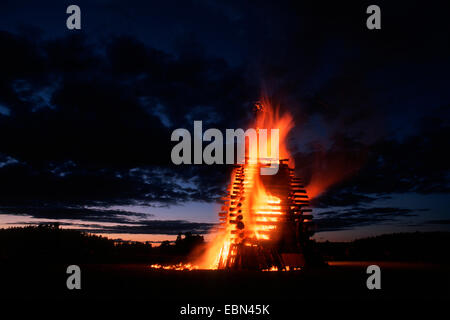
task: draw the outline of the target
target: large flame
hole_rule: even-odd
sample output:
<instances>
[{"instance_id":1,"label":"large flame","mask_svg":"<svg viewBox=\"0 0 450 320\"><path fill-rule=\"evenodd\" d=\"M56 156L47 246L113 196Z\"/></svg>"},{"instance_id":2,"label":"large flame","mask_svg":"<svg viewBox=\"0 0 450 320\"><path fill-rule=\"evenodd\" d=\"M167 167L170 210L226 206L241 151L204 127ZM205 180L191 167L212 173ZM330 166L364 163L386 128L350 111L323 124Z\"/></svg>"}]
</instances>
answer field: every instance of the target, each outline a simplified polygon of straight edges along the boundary
<instances>
[{"instance_id":1,"label":"large flame","mask_svg":"<svg viewBox=\"0 0 450 320\"><path fill-rule=\"evenodd\" d=\"M291 159L290 154L288 150L287 143L286 139L289 132L294 126L293 118L291 114L287 112L280 114L280 106L273 106L267 97L263 97L258 105L259 105L259 109L257 113L255 122L253 126L256 130L261 129L266 129L269 133L271 129L279 129L279 154L281 159ZM270 149L271 143L271 137L268 133L267 142L267 145ZM257 159L260 161L262 159Z\"/></svg>"},{"instance_id":2,"label":"large flame","mask_svg":"<svg viewBox=\"0 0 450 320\"><path fill-rule=\"evenodd\" d=\"M244 241L244 245L249 246L253 245L249 240L269 240L276 235L277 223L279 218L283 213L280 199L266 190L262 182L258 165L260 163L267 163L267 158L260 157L259 150L255 153L247 152L247 164L243 167L245 178L243 182L243 199L239 208L237 208L237 201L229 205L234 209L237 221L245 221L245 240L238 239L238 235L234 231L240 228L238 225L227 222L224 228L210 244L206 252L197 262L200 268L212 269L216 269L224 265L229 258L230 263L234 263L234 256L236 252L232 245L240 241ZM267 129L267 146L271 147L271 129L279 129L279 155L280 159L291 159L287 146L286 139L289 132L294 127L293 117L288 113L281 114L278 106L273 106L267 98L263 98L257 105L257 112L255 121L252 127L258 131L261 129ZM272 155L270 148L266 154ZM230 181L234 181L236 177L232 176ZM271 159L269 161L273 162L278 160ZM237 175L234 170L233 175Z\"/></svg>"},{"instance_id":3,"label":"large flame","mask_svg":"<svg viewBox=\"0 0 450 320\"><path fill-rule=\"evenodd\" d=\"M222 225L215 237L208 245L203 254L197 256L192 264L181 264L163 267L158 265L152 266L156 268L182 270L205 269L221 269L234 264L237 252L237 246L258 246L258 243L276 241L281 233L280 226L280 221L284 221L286 213L291 207L287 208L286 198L281 199L271 190L266 189L259 171L261 165L269 165L275 162L290 161L289 167L294 167L293 158L289 155L287 140L288 133L294 126L293 117L287 112L281 114L279 106L272 105L268 98L263 97L256 107L256 117L254 123L250 127L256 129L257 133L266 128L268 149L264 157L260 156L258 147L250 151L246 147L246 164L232 171L231 181L239 181L239 192L235 193L231 184L228 190L228 195L223 199L226 203L219 214ZM279 144L279 158L274 160L271 148L272 142L271 129L278 129ZM321 193L328 183L314 183L308 189L313 197ZM307 202L301 191L293 191L293 198L298 199L294 206ZM278 266L272 266L262 271L274 271L279 270ZM311 222L305 218L304 222ZM298 178L294 184L299 183ZM329 180L319 179L324 182ZM283 270L289 270L288 266ZM294 266L291 270L296 270Z\"/></svg>"}]
</instances>

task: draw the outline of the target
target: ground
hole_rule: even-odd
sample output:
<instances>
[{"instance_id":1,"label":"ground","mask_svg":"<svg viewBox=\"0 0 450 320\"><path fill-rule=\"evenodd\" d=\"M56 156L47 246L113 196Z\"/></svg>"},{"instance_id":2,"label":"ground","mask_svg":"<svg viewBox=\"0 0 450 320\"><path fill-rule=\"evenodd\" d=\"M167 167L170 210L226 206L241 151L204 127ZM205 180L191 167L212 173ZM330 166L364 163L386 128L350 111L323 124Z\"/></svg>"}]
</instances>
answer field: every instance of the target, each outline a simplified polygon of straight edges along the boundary
<instances>
[{"instance_id":1,"label":"ground","mask_svg":"<svg viewBox=\"0 0 450 320\"><path fill-rule=\"evenodd\" d=\"M291 272L250 272L199 270L189 271L152 270L147 264L122 264L80 265L82 273L82 289L69 291L66 287L66 265L39 265L36 260L28 265L18 266L3 266L2 297L9 298L54 299L78 303L83 300L113 299L117 301L141 301L152 310L164 310L168 314L178 318L180 307L187 304L196 305L214 305L219 307L225 304L240 303L271 304L273 314L295 312L301 306L325 306L335 305L337 301L342 306L351 306L359 303L377 306L384 304L408 304L412 301L425 302L442 302L450 300L450 277L447 266L419 263L372 262L333 262L324 268ZM371 264L378 264L381 269L381 290L368 290L366 286L366 267ZM325 309L319 312L329 311Z\"/></svg>"}]
</instances>

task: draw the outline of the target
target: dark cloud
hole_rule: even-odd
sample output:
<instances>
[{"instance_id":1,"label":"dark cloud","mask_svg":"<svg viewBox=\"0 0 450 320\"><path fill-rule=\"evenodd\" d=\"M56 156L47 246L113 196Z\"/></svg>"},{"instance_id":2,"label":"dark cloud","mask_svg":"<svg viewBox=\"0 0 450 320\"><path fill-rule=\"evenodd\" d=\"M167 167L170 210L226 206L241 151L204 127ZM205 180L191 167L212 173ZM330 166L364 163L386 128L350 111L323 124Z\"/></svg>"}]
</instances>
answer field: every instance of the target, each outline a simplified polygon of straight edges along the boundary
<instances>
[{"instance_id":1,"label":"dark cloud","mask_svg":"<svg viewBox=\"0 0 450 320\"><path fill-rule=\"evenodd\" d=\"M84 226L89 228L80 230L97 233L106 233L145 234L163 234L176 235L180 233L192 232L198 234L207 234L216 225L211 223L200 223L181 220L155 220L151 221L145 221L137 223L134 225L119 225L115 226L89 225Z\"/></svg>"},{"instance_id":2,"label":"dark cloud","mask_svg":"<svg viewBox=\"0 0 450 320\"><path fill-rule=\"evenodd\" d=\"M450 225L450 219L442 219L438 220L426 220L426 221L422 223L424 224L435 225Z\"/></svg>"},{"instance_id":3,"label":"dark cloud","mask_svg":"<svg viewBox=\"0 0 450 320\"><path fill-rule=\"evenodd\" d=\"M2 214L11 215L17 215L19 220L7 224L22 225L48 223L45 219L58 220L65 220L60 225L74 229L91 233L107 233L148 234L166 234L173 235L188 232L203 234L207 233L216 225L212 223L205 223L193 222L182 220L156 220L152 214L132 211L94 207L67 207L66 205L58 207L52 202L49 206L43 205L31 207L32 206L12 207L0 207L0 219ZM20 222L20 216L30 216L36 219L36 221L30 222L25 220Z\"/></svg>"},{"instance_id":4,"label":"dark cloud","mask_svg":"<svg viewBox=\"0 0 450 320\"><path fill-rule=\"evenodd\" d=\"M348 230L356 227L372 225L389 222L392 222L402 217L413 217L416 215L415 210L402 208L386 207L382 207L360 208L356 207L351 209L341 209L334 211L330 211L322 212L316 216L315 221L318 231L329 231Z\"/></svg>"},{"instance_id":5,"label":"dark cloud","mask_svg":"<svg viewBox=\"0 0 450 320\"><path fill-rule=\"evenodd\" d=\"M181 220L157 220L145 221L134 222L128 222L122 221L128 225L120 224L114 225L112 226L93 223L60 223L61 226L67 227L84 232L100 234L153 234L176 235L180 233L184 233L189 232L197 234L205 234L209 233L211 229L215 227L215 224L209 223L200 223ZM25 221L21 222L13 222L14 225L24 225L37 224L35 223L30 223ZM49 222L41 222L45 224Z\"/></svg>"},{"instance_id":6,"label":"dark cloud","mask_svg":"<svg viewBox=\"0 0 450 320\"><path fill-rule=\"evenodd\" d=\"M223 190L228 168L194 166L190 168L172 166L170 158L171 145L170 136L172 129L181 126L191 129L193 119L204 119L220 127L232 116L228 111L245 102L245 81L239 72L229 67L225 61L183 53L178 57L153 49L130 37L114 37L105 43L91 42L82 33L50 41L32 39L3 31L0 38L7 48L1 55L5 73L1 87L4 92L0 97L0 103L10 110L10 115L0 114L0 135L7 138L1 140L0 149L5 160L0 170L2 203L31 202L47 203L54 201L70 205L102 201L121 203L138 200L174 203L193 200L200 201L211 201ZM245 118L247 114L243 112L236 120ZM162 118L167 118L172 128Z\"/></svg>"},{"instance_id":7,"label":"dark cloud","mask_svg":"<svg viewBox=\"0 0 450 320\"><path fill-rule=\"evenodd\" d=\"M167 205L190 201L214 201L222 192L228 175L224 168L220 168L214 173L210 172L211 168L199 169L193 168L185 172L156 168L136 168L124 170L97 168L74 167L65 172L62 166L48 166L35 171L32 166L19 163L13 163L0 168L0 176L2 181L9 182L0 184L0 200L3 205L41 205L54 203L58 207L64 204L69 206L90 205L102 204L106 205L143 203L147 205L151 203L158 203Z\"/></svg>"},{"instance_id":8,"label":"dark cloud","mask_svg":"<svg viewBox=\"0 0 450 320\"><path fill-rule=\"evenodd\" d=\"M0 207L0 214L27 215L37 219L54 219L77 220L86 220L99 222L118 223L126 223L132 221L133 218L137 218L145 220L152 217L154 215L133 212L124 210L116 210L96 208L78 207L71 207L63 206L57 207L53 202L50 206L43 205L34 207L28 206L7 207L5 206Z\"/></svg>"},{"instance_id":9,"label":"dark cloud","mask_svg":"<svg viewBox=\"0 0 450 320\"><path fill-rule=\"evenodd\" d=\"M370 196L362 194L358 194L348 190L339 188L339 186L335 186L327 190L325 194L319 197L312 200L312 204L317 208L338 207L343 207L355 205L360 204L369 204L375 201L380 200L380 197Z\"/></svg>"},{"instance_id":10,"label":"dark cloud","mask_svg":"<svg viewBox=\"0 0 450 320\"><path fill-rule=\"evenodd\" d=\"M310 153L298 153L296 157L296 163L305 163L309 164L298 169L312 189L318 188L326 192L313 199L313 203L316 207L347 206L373 202L379 199L389 198L391 194L413 192L421 194L444 193L450 193L450 170L448 164L450 160L448 153L443 151L444 146L450 137L450 127L442 120L430 118L431 119L423 119L423 123L416 134L400 140L393 137L379 140L370 145L362 145L354 142L353 146L335 144L329 150L323 151L314 150Z\"/></svg>"}]
</instances>

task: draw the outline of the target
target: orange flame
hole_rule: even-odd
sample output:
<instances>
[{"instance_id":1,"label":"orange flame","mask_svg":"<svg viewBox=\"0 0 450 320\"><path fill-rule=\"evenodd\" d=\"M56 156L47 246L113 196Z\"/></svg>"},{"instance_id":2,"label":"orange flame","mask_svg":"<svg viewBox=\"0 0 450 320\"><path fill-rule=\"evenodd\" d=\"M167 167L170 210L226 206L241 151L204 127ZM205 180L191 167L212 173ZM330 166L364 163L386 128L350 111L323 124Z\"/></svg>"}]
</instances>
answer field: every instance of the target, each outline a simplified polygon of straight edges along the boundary
<instances>
[{"instance_id":1,"label":"orange flame","mask_svg":"<svg viewBox=\"0 0 450 320\"><path fill-rule=\"evenodd\" d=\"M153 269L170 270L178 270L176 271L194 270L199 269L198 266L188 263L187 264L180 263L173 265L169 265L153 264L149 267Z\"/></svg>"},{"instance_id":2,"label":"orange flame","mask_svg":"<svg viewBox=\"0 0 450 320\"><path fill-rule=\"evenodd\" d=\"M259 150L255 153L246 151L246 164L239 168L243 171L233 170L231 182L241 180L239 195L240 198L236 200L237 195L233 190L233 184L228 188L228 196L223 199L228 203L222 208L221 216L222 224L220 231L208 245L204 253L197 258L193 264L181 264L169 266L154 265L153 268L160 269L181 270L204 269L217 269L222 268L228 263L233 264L237 253L236 245L255 246L254 242L273 241L279 234L278 226L286 211L286 203L270 191L265 188L259 170L261 164L268 164L286 159L290 162L288 167L294 167L293 159L288 151L287 138L289 132L294 126L293 117L288 113L280 113L280 108L271 104L268 98L264 97L257 106L257 112L255 121L253 125L257 132L261 129L267 129L267 147L271 147L271 129L279 129L279 160L265 158L260 156ZM341 175L333 175L325 174L320 170L314 170L314 174L307 188L309 196L313 198L320 194L329 186L338 181ZM262 271L279 271L276 265ZM347 174L347 170L342 170L343 175ZM268 150L267 155L272 155L271 150ZM299 270L299 268L292 267L291 270ZM284 270L290 271L287 266Z\"/></svg>"},{"instance_id":3,"label":"orange flame","mask_svg":"<svg viewBox=\"0 0 450 320\"><path fill-rule=\"evenodd\" d=\"M245 221L245 239L270 240L276 233L278 219L283 213L280 199L269 192L265 189L260 176L258 167L258 163L266 163L267 160L261 158L258 150L256 160L253 153L249 153L247 164L244 167L245 180L243 183L243 194L245 199L241 202L241 207L237 209L237 203L230 202L230 206L236 214L236 220L240 220ZM280 159L291 159L287 146L286 139L289 132L294 127L293 117L288 113L279 114L279 106L273 107L268 98L263 98L260 104L257 105L257 113L255 122L253 126L256 130L267 129L267 146L271 146L271 129L279 129L279 155ZM233 232L237 230L236 223L227 222L224 228L211 243L205 254L197 262L200 268L211 269L216 269L223 265L229 259L230 263L234 262L234 257L236 250L232 245L242 240ZM234 181L237 173L234 171L230 181ZM243 243L247 246L251 246L251 243ZM271 149L266 154L271 155Z\"/></svg>"},{"instance_id":4,"label":"orange flame","mask_svg":"<svg viewBox=\"0 0 450 320\"><path fill-rule=\"evenodd\" d=\"M254 126L257 130L260 129L267 129L268 133L272 129L279 129L279 151L280 159L291 159L290 154L288 150L286 141L289 131L294 127L294 123L293 118L291 114L286 112L280 115L280 109L279 105L273 106L267 97L264 97L261 99L259 111L257 114ZM271 145L270 136L268 136L267 146L270 148Z\"/></svg>"}]
</instances>

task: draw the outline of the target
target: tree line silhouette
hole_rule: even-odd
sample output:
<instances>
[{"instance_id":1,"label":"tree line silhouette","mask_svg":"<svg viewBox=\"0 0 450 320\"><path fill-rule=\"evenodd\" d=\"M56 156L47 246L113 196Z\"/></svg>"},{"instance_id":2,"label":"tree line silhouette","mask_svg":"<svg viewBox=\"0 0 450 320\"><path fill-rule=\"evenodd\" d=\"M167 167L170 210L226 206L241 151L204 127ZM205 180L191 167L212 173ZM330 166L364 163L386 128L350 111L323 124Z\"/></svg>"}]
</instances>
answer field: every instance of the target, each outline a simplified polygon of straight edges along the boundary
<instances>
[{"instance_id":1,"label":"tree line silhouette","mask_svg":"<svg viewBox=\"0 0 450 320\"><path fill-rule=\"evenodd\" d=\"M200 254L206 246L203 236L190 233L179 234L174 242L164 241L158 245L147 242L113 240L105 237L75 230L61 229L58 223L0 229L0 263L74 263L138 263L171 263L188 262L191 254ZM416 232L412 233L404 233L390 234L356 240L351 242L316 242L311 240L311 247L315 255L326 261L340 260L369 261L417 261L441 263L450 263L450 257L447 252L446 244L450 242L450 232Z\"/></svg>"},{"instance_id":2,"label":"tree line silhouette","mask_svg":"<svg viewBox=\"0 0 450 320\"><path fill-rule=\"evenodd\" d=\"M344 261L348 260L359 261L393 261L416 262L450 263L450 257L448 253L447 244L450 243L450 232L413 232L409 233L398 233L388 234L360 239L349 242L325 242L317 243L318 249L326 260Z\"/></svg>"},{"instance_id":3,"label":"tree line silhouette","mask_svg":"<svg viewBox=\"0 0 450 320\"><path fill-rule=\"evenodd\" d=\"M181 262L185 260L193 249L205 245L203 236L190 233L179 234L175 242L164 241L158 246L149 242L125 241L109 239L105 237L75 230L60 228L59 224L43 224L35 226L16 227L0 229L0 263L14 262L37 263L81 263L158 263Z\"/></svg>"}]
</instances>

